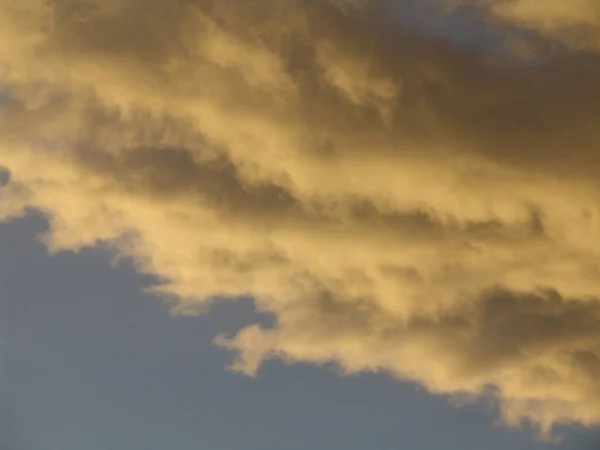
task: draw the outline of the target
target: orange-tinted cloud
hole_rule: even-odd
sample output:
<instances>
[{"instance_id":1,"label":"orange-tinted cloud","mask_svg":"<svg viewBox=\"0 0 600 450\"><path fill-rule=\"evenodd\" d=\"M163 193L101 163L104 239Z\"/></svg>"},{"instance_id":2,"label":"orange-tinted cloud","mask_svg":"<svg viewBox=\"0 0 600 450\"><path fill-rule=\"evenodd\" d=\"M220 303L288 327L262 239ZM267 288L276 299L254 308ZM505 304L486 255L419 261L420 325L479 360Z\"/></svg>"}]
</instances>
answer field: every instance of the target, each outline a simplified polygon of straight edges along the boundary
<instances>
[{"instance_id":1,"label":"orange-tinted cloud","mask_svg":"<svg viewBox=\"0 0 600 450\"><path fill-rule=\"evenodd\" d=\"M250 326L231 338L219 337L217 342L239 353L233 368L253 375L266 358L322 363L334 361L346 372L381 370L420 383L437 394L494 395L506 420L513 423L527 418L547 431L554 423L575 422L591 425L600 421L597 378L600 354L599 310L600 194L597 181L600 107L600 60L572 49L536 66L489 58L389 23L383 2L286 1L116 0L30 0L19 3L0 0L0 57L8 99L0 121L0 161L12 178L2 190L0 213L5 220L35 207L47 215L51 227L44 239L50 250L74 250L104 241L161 281L155 290L172 298L175 312L193 314L205 310L213 299L252 296L258 308L275 316L274 329Z\"/></svg>"}]
</instances>

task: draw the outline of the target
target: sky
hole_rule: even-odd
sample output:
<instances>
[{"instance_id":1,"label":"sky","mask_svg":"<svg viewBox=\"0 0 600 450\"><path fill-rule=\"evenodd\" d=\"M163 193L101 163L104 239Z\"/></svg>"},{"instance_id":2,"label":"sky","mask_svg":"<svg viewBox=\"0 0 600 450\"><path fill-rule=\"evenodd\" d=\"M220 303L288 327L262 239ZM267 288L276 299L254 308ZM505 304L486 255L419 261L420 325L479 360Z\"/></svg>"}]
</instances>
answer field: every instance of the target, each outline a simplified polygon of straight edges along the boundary
<instances>
[{"instance_id":1,"label":"sky","mask_svg":"<svg viewBox=\"0 0 600 450\"><path fill-rule=\"evenodd\" d=\"M600 307L598 146L600 142L600 7L595 1L473 0L388 1L384 0L23 0L0 0L0 165L3 170L0 203L1 447L9 450L201 448L212 449L594 449L600 437Z\"/></svg>"}]
</instances>

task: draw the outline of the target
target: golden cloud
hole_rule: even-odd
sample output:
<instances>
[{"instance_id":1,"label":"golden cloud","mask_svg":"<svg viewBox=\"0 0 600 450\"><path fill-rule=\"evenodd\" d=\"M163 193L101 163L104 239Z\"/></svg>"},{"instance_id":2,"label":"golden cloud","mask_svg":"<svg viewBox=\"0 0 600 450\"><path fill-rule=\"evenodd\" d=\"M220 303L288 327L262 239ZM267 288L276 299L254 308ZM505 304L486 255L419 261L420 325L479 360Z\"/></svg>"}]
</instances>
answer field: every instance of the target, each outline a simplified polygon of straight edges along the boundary
<instances>
[{"instance_id":1,"label":"golden cloud","mask_svg":"<svg viewBox=\"0 0 600 450\"><path fill-rule=\"evenodd\" d=\"M156 291L174 299L174 312L196 314L217 298L253 297L257 308L276 317L273 329L251 325L232 337L217 337L217 343L238 352L233 368L254 375L266 358L277 357L289 362L336 363L347 372L384 370L444 395L494 396L507 423L530 420L546 432L557 423L595 424L600 421L600 265L600 192L596 176L599 165L600 59L572 51L535 66L501 61L410 31L386 19L385 2L182 0L30 0L19 2L0 0L0 61L6 98L0 122L0 162L10 173L10 182L1 189L0 214L5 220L35 208L47 215L51 227L43 239L51 251L74 250L106 241L120 255L132 257L140 271L160 278ZM507 18L514 13L543 22L580 17L549 7L538 12L522 0L497 6Z\"/></svg>"}]
</instances>

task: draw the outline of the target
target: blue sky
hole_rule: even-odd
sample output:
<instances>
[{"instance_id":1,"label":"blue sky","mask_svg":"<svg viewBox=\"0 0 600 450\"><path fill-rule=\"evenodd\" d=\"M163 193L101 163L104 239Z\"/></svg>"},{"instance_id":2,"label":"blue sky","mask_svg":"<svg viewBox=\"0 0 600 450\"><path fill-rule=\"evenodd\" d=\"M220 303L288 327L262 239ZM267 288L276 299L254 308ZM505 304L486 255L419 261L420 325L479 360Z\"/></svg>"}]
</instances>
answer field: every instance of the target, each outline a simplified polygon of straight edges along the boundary
<instances>
[{"instance_id":1,"label":"blue sky","mask_svg":"<svg viewBox=\"0 0 600 450\"><path fill-rule=\"evenodd\" d=\"M141 294L141 289L153 281L137 274L126 262L111 269L109 254L100 250L84 250L80 254L62 253L50 257L35 237L47 227L41 216L36 214L0 225L3 323L3 337L8 345L4 360L8 374L4 389L9 401L3 437L5 448L12 450L161 450L165 448L220 450L275 450L284 449L379 450L540 450L547 449L592 450L600 434L589 431L566 432L563 444L540 443L532 432L492 426L496 415L483 407L451 407L442 399L430 395L414 385L402 383L382 374L341 377L332 369L301 365L287 366L275 361L268 363L256 379L225 371L232 355L210 344L216 333L233 332L256 318L248 303L218 305L209 316L172 318L158 298Z\"/></svg>"}]
</instances>

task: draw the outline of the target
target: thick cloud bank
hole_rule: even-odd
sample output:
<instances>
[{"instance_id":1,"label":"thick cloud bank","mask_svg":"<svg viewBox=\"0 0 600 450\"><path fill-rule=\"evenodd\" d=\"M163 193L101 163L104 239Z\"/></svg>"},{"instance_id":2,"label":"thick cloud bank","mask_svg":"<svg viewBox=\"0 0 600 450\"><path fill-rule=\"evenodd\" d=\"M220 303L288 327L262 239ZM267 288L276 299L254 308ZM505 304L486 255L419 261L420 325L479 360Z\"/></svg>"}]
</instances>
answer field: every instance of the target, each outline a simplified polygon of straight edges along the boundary
<instances>
[{"instance_id":1,"label":"thick cloud bank","mask_svg":"<svg viewBox=\"0 0 600 450\"><path fill-rule=\"evenodd\" d=\"M238 354L232 368L253 375L266 358L322 364L335 361L347 373L382 370L422 384L434 394L493 395L507 423L529 420L546 431L558 423L597 424L600 420L600 217L600 58L595 54L600 28L596 1L557 2L461 0L432 3L432 13L441 18L469 6L472 17L506 32L523 31L531 50L544 52L544 63L531 64L509 56L516 47L507 34L505 58L492 57L402 27L389 12L401 15L411 2L357 1L311 0L0 0L0 73L4 93L0 113L0 164L10 172L10 182L1 190L0 213L4 220L21 215L31 208L44 212L51 223L44 240L51 251L74 250L104 242L162 281L156 290L172 299L175 313L202 313L215 298L254 297L257 308L275 316L273 329L250 325L232 337L217 336L217 342Z\"/></svg>"}]
</instances>

